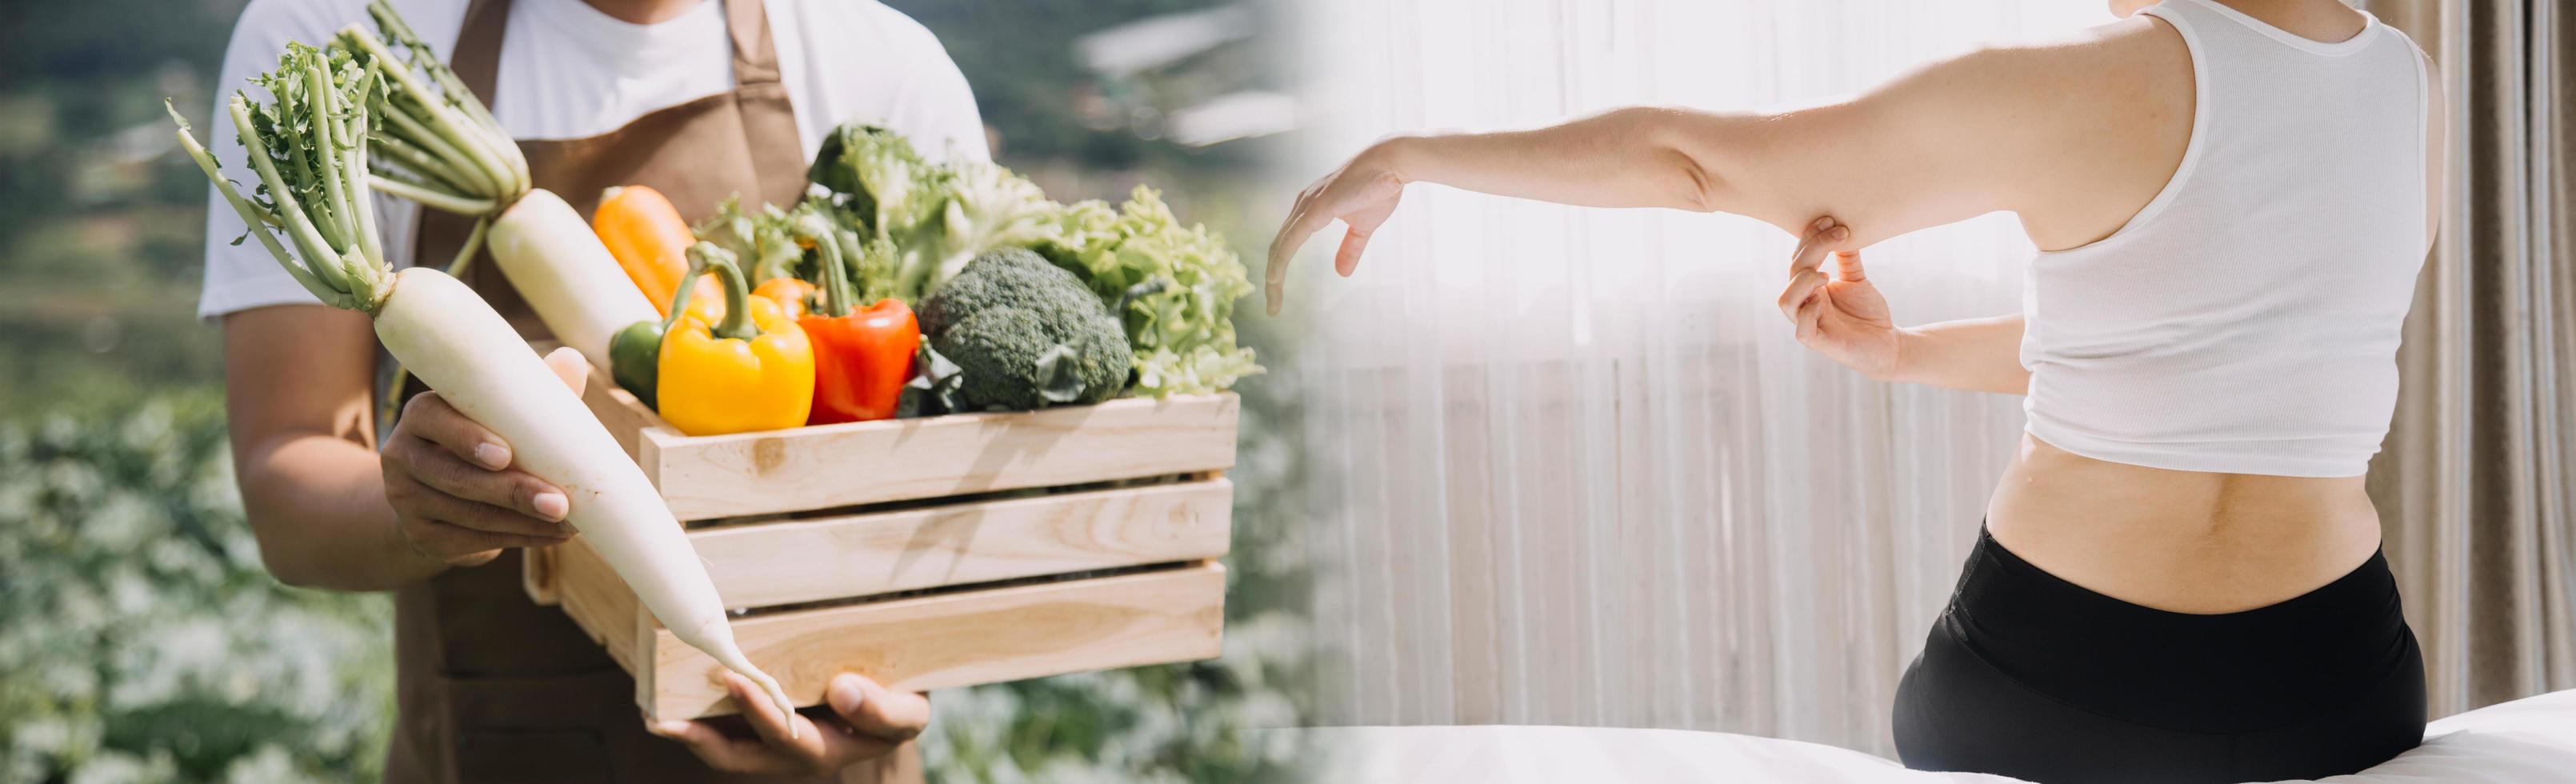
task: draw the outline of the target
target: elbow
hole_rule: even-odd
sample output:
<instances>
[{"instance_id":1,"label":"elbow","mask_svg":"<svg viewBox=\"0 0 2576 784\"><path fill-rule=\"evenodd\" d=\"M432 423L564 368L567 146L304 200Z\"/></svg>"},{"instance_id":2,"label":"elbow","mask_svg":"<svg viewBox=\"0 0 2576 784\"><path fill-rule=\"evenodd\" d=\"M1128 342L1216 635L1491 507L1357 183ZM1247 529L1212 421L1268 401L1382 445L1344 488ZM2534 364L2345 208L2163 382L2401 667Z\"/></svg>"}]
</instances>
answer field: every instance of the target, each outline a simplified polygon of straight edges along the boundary
<instances>
[{"instance_id":1,"label":"elbow","mask_svg":"<svg viewBox=\"0 0 2576 784\"><path fill-rule=\"evenodd\" d=\"M281 504L256 488L251 475L245 475L241 482L246 521L257 545L262 568L281 584L297 588L354 592L381 590L394 586L372 578L343 556L345 548L335 547L331 537L300 533L298 520L305 514L287 504Z\"/></svg>"},{"instance_id":2,"label":"elbow","mask_svg":"<svg viewBox=\"0 0 2576 784\"><path fill-rule=\"evenodd\" d=\"M333 564L322 554L277 543L269 537L259 537L259 548L264 569L279 583L292 588L360 593L392 589L395 585L369 579L363 575L352 573L346 564Z\"/></svg>"},{"instance_id":3,"label":"elbow","mask_svg":"<svg viewBox=\"0 0 2576 784\"><path fill-rule=\"evenodd\" d=\"M1712 213L1720 211L1721 200L1717 191L1721 183L1713 172L1696 157L1679 148L1670 148L1666 154L1674 160L1673 167L1680 172L1678 208L1701 213Z\"/></svg>"},{"instance_id":4,"label":"elbow","mask_svg":"<svg viewBox=\"0 0 2576 784\"><path fill-rule=\"evenodd\" d=\"M1697 148L1689 137L1692 113L1687 109L1641 106L1616 110L1613 114L1629 131L1628 138L1643 140L1650 159L1646 164L1658 182L1650 190L1664 195L1657 199L1663 206L1702 213L1722 211L1727 201L1722 194L1727 183L1718 170Z\"/></svg>"},{"instance_id":5,"label":"elbow","mask_svg":"<svg viewBox=\"0 0 2576 784\"><path fill-rule=\"evenodd\" d=\"M272 526L263 523L269 517L256 510L248 510L250 525L257 543L262 566L277 582L291 587L315 589L336 589L341 587L316 561L295 545L283 540L291 538L278 536L268 533Z\"/></svg>"},{"instance_id":6,"label":"elbow","mask_svg":"<svg viewBox=\"0 0 2576 784\"><path fill-rule=\"evenodd\" d=\"M271 576L279 583L288 587L308 589L335 589L319 570L297 565L293 560L278 558L271 548L262 546L263 562Z\"/></svg>"},{"instance_id":7,"label":"elbow","mask_svg":"<svg viewBox=\"0 0 2576 784\"><path fill-rule=\"evenodd\" d=\"M261 566L277 581L288 586L303 588L322 588L326 578L309 557L304 556L297 537L283 535L279 529L288 524L287 517L270 499L262 478L264 474L257 450L246 453L236 451L237 472L236 483L246 523L257 546Z\"/></svg>"}]
</instances>

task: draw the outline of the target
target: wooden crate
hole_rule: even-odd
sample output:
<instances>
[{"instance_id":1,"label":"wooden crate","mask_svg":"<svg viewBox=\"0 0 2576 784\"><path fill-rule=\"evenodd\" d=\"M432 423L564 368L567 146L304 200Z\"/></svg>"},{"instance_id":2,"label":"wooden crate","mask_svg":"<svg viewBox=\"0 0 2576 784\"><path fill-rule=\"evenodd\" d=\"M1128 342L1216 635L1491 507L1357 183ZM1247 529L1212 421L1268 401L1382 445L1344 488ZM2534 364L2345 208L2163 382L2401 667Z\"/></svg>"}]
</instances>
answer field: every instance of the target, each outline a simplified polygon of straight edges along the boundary
<instances>
[{"instance_id":1,"label":"wooden crate","mask_svg":"<svg viewBox=\"0 0 2576 784\"><path fill-rule=\"evenodd\" d=\"M1218 656L1223 605L1233 486L1220 474L1232 466L1239 402L1233 395L1118 400L1094 406L858 423L709 437L685 437L595 371L582 397L669 500L727 605L741 611L731 621L743 650L803 706L819 703L830 676L855 670L897 689L922 690ZM526 585L533 600L559 605L636 678L638 704L654 718L690 718L738 711L716 678L718 665L662 628L584 539L527 553Z\"/></svg>"}]
</instances>

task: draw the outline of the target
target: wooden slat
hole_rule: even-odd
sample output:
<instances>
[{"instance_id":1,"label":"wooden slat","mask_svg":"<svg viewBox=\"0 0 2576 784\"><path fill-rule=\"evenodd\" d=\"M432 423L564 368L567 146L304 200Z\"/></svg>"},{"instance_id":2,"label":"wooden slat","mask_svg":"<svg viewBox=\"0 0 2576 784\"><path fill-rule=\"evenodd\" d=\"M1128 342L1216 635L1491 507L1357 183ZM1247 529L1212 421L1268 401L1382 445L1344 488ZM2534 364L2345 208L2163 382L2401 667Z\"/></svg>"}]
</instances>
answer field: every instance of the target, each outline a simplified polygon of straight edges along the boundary
<instances>
[{"instance_id":1,"label":"wooden slat","mask_svg":"<svg viewBox=\"0 0 2576 784\"><path fill-rule=\"evenodd\" d=\"M639 616L649 619L635 596L589 544L586 539L577 537L554 547L555 591L564 612L607 649L615 660L640 679L646 671L638 668L639 641L646 637L639 627Z\"/></svg>"},{"instance_id":2,"label":"wooden slat","mask_svg":"<svg viewBox=\"0 0 2576 784\"><path fill-rule=\"evenodd\" d=\"M1207 562L1167 570L737 618L732 627L747 656L778 680L799 706L820 703L831 676L853 670L897 689L916 691L1023 679L1084 671L1211 658L1221 654L1225 569L1217 563ZM689 718L737 711L717 678L718 664L663 630L656 630L652 647L657 691L645 708L657 718Z\"/></svg>"},{"instance_id":3,"label":"wooden slat","mask_svg":"<svg viewBox=\"0 0 2576 784\"><path fill-rule=\"evenodd\" d=\"M560 601L555 591L555 547L549 546L522 548L522 579L523 589L532 602L540 606L554 606Z\"/></svg>"},{"instance_id":4,"label":"wooden slat","mask_svg":"<svg viewBox=\"0 0 2576 784\"><path fill-rule=\"evenodd\" d=\"M1239 400L1231 394L1162 399L1121 399L1093 406L854 423L705 437L665 436L639 407L611 428L635 427L633 449L682 521L768 514L1013 489L1228 469L1233 465Z\"/></svg>"},{"instance_id":5,"label":"wooden slat","mask_svg":"<svg viewBox=\"0 0 2576 784\"><path fill-rule=\"evenodd\" d=\"M1232 483L1219 478L1194 482L1122 488L804 520L717 527L694 531L689 535L728 607L763 607L932 587L1219 557L1228 552Z\"/></svg>"},{"instance_id":6,"label":"wooden slat","mask_svg":"<svg viewBox=\"0 0 2576 784\"><path fill-rule=\"evenodd\" d=\"M652 477L657 466L659 456L647 454L656 443L667 438L679 437L678 433L630 393L615 384L608 372L594 367L586 378L583 393L583 402L619 442L620 446L645 469L648 478Z\"/></svg>"}]
</instances>

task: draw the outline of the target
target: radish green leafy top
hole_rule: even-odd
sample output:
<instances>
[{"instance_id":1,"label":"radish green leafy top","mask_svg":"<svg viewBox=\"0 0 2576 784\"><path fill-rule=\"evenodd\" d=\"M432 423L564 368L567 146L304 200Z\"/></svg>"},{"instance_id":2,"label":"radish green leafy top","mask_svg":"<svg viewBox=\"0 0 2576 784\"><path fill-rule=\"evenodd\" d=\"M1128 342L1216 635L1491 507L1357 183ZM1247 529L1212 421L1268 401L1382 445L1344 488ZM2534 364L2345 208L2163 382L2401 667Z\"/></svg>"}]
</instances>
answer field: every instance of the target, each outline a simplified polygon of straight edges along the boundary
<instances>
[{"instance_id":1,"label":"radish green leafy top","mask_svg":"<svg viewBox=\"0 0 2576 784\"><path fill-rule=\"evenodd\" d=\"M373 161L379 174L392 185L384 189L436 209L479 216L505 208L532 187L524 156L481 102L383 0L372 0L368 10L388 40L381 40L355 24L341 30L332 46L384 72L380 155Z\"/></svg>"},{"instance_id":2,"label":"radish green leafy top","mask_svg":"<svg viewBox=\"0 0 2576 784\"><path fill-rule=\"evenodd\" d=\"M248 195L219 171L219 163L193 136L191 126L172 108L180 143L259 240L295 280L327 305L374 314L390 291L392 276L377 229L371 191L382 191L441 210L483 216L450 271L477 251L489 215L506 208L530 188L524 157L486 109L383 0L373 0L368 11L402 54L356 24L342 30L325 48L290 42L275 69L251 79L270 96L262 103L237 90L226 108L256 177Z\"/></svg>"},{"instance_id":3,"label":"radish green leafy top","mask_svg":"<svg viewBox=\"0 0 2576 784\"><path fill-rule=\"evenodd\" d=\"M374 313L390 290L392 271L384 262L374 218L366 158L380 71L359 64L345 53L292 43L281 56L278 68L253 80L272 94L272 102L254 105L245 94L236 93L226 106L257 180L249 196L220 174L215 158L194 138L189 124L172 109L180 143L262 244L300 284L329 306Z\"/></svg>"}]
</instances>

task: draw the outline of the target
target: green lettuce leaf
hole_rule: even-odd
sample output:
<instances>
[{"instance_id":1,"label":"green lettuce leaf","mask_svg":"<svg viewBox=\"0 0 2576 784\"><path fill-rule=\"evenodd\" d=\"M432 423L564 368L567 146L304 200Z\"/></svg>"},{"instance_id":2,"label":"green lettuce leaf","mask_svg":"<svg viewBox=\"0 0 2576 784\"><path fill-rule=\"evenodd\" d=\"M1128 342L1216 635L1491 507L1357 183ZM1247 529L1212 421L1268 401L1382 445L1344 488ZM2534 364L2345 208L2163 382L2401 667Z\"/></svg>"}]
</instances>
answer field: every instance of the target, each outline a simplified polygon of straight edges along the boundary
<instances>
[{"instance_id":1,"label":"green lettuce leaf","mask_svg":"<svg viewBox=\"0 0 2576 784\"><path fill-rule=\"evenodd\" d=\"M1068 205L1059 212L1050 238L1037 248L1051 260L1078 273L1095 292L1118 310L1134 351L1137 376L1128 394L1138 396L1211 393L1229 388L1240 378L1262 372L1251 350L1237 345L1232 316L1235 302L1254 292L1244 264L1219 236L1196 224L1183 226L1154 189L1141 186L1115 211L1097 200Z\"/></svg>"}]
</instances>

